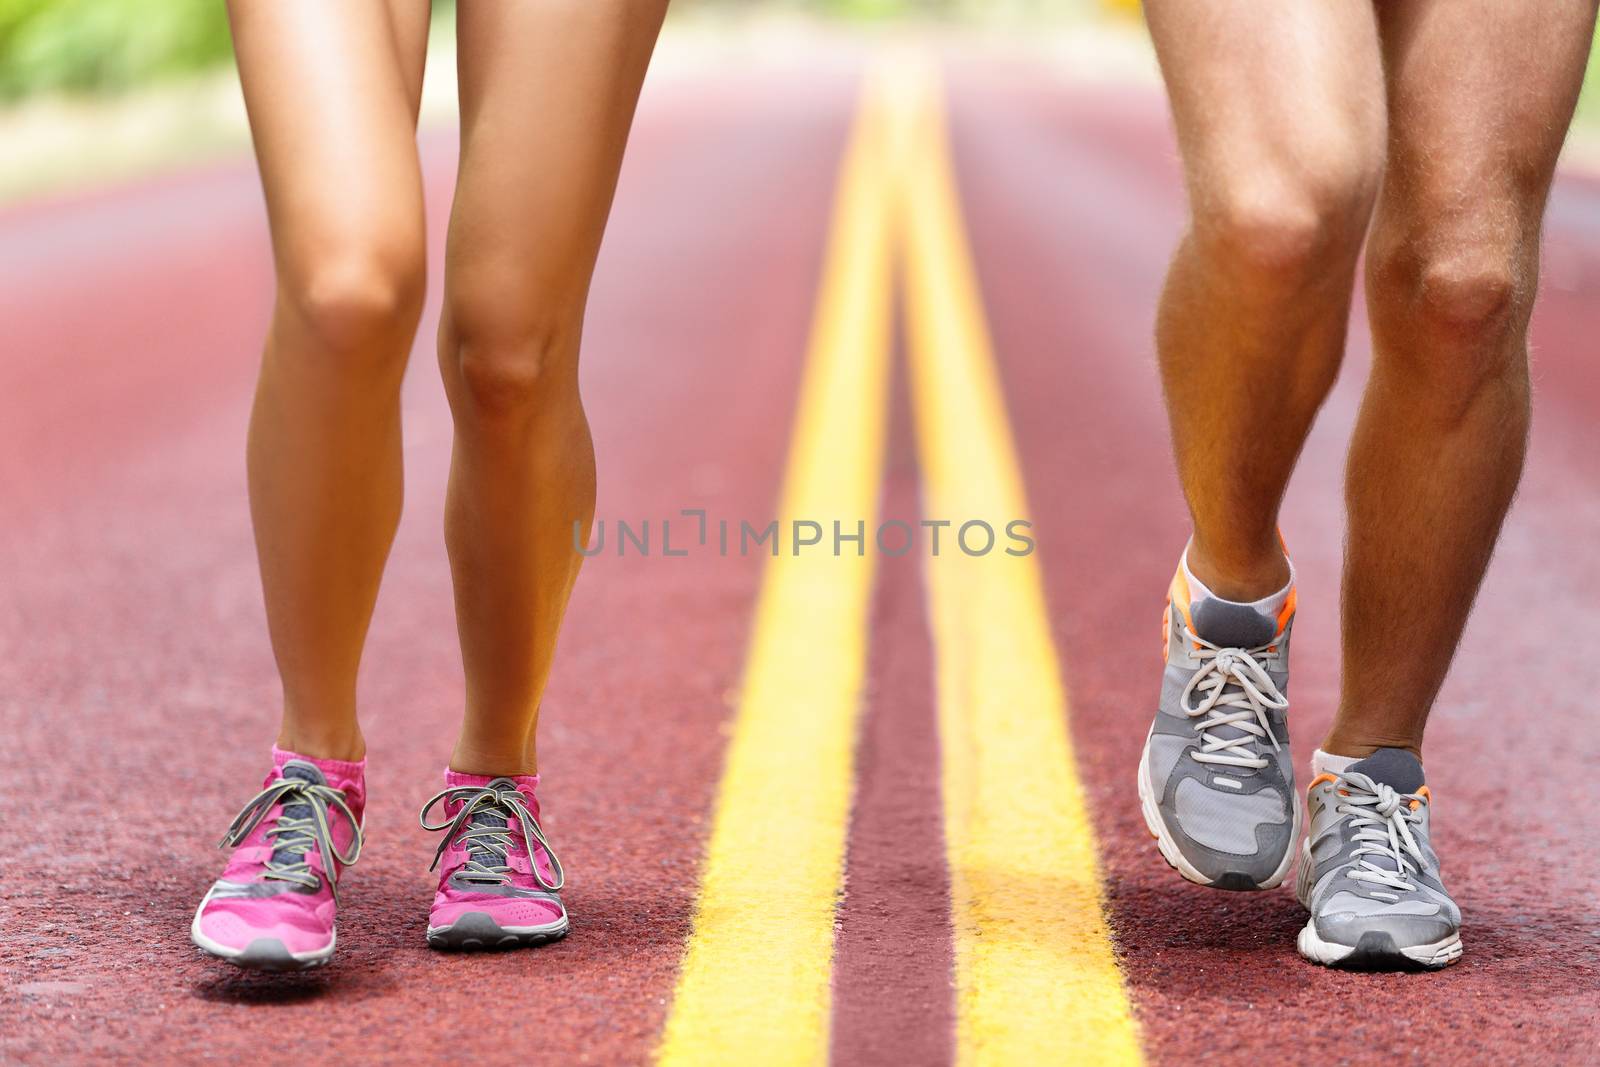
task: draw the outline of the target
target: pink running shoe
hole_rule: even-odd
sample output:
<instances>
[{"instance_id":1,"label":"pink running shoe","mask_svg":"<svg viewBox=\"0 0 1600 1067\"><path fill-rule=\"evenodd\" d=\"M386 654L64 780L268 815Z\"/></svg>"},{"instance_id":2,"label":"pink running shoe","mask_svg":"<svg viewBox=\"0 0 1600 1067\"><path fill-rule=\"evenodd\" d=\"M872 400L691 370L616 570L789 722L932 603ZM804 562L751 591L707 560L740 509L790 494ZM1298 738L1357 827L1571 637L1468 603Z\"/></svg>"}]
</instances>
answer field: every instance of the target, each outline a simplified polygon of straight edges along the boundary
<instances>
[{"instance_id":1,"label":"pink running shoe","mask_svg":"<svg viewBox=\"0 0 1600 1067\"><path fill-rule=\"evenodd\" d=\"M242 808L218 847L235 847L222 876L203 897L191 925L191 940L205 952L242 967L274 971L302 970L326 964L335 949L336 882L343 868L356 862L361 850L365 763L313 759L273 748L274 766L264 781L264 789Z\"/></svg>"},{"instance_id":2,"label":"pink running shoe","mask_svg":"<svg viewBox=\"0 0 1600 1067\"><path fill-rule=\"evenodd\" d=\"M537 775L489 777L446 770L446 788L429 800L419 816L423 829L445 832L431 868L442 870L430 916L426 939L433 948L465 950L542 944L563 937L570 927L567 914L559 895L565 875L538 822ZM428 822L430 810L443 801L445 820L435 824Z\"/></svg>"}]
</instances>

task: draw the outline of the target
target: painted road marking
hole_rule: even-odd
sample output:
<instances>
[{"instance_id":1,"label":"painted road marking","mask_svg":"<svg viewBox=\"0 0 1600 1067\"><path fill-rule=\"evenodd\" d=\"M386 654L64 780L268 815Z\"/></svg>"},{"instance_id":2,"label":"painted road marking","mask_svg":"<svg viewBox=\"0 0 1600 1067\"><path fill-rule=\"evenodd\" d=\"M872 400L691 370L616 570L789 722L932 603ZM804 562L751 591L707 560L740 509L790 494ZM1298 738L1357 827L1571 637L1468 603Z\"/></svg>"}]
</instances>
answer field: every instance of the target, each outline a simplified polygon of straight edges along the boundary
<instances>
[{"instance_id":1,"label":"painted road marking","mask_svg":"<svg viewBox=\"0 0 1600 1067\"><path fill-rule=\"evenodd\" d=\"M939 555L926 561L943 765L945 825L956 942L958 1064L1004 1065L1059 1062L1133 1065L1142 1059L1137 1029L1114 955L1102 900L1097 848L1066 724L1066 700L1048 622L1039 568L1033 556L966 555L952 542L950 529ZM898 98L911 112L897 118L913 129L901 197L910 375L927 518L985 520L1004 536L1006 523L1029 513L960 210L936 73L930 67L915 98Z\"/></svg>"},{"instance_id":2,"label":"painted road marking","mask_svg":"<svg viewBox=\"0 0 1600 1067\"><path fill-rule=\"evenodd\" d=\"M764 573L740 700L719 793L690 941L658 1056L665 1065L820 1065L828 1055L836 897L841 887L873 576L873 555L834 555L828 550L777 555ZM847 533L864 520L869 540L874 530L884 461L892 321L891 228L892 76L877 70L868 76L842 169L779 512L781 531L792 518L844 525Z\"/></svg>"}]
</instances>

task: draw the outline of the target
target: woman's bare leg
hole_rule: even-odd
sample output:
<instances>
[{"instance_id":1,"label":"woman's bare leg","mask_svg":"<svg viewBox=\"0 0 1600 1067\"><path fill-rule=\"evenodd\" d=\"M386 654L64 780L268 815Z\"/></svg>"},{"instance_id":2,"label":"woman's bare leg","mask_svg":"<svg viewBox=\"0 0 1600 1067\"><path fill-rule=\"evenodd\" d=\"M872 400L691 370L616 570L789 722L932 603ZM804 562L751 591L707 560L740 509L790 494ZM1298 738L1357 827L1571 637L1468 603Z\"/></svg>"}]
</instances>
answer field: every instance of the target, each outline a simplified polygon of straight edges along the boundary
<instances>
[{"instance_id":1,"label":"woman's bare leg","mask_svg":"<svg viewBox=\"0 0 1600 1067\"><path fill-rule=\"evenodd\" d=\"M278 288L250 425L248 452L250 497L271 638L285 693L280 747L329 759L358 759L365 753L354 704L358 662L401 505L402 486L398 390L420 311L424 282L422 190L414 138L426 38L427 0L229 0L235 45L271 222Z\"/></svg>"},{"instance_id":2,"label":"woman's bare leg","mask_svg":"<svg viewBox=\"0 0 1600 1067\"><path fill-rule=\"evenodd\" d=\"M439 337L440 365L456 424L446 521L467 687L466 719L450 764L458 771L491 774L533 772L536 720L563 613L582 558L573 548L573 522L587 530L595 505L594 453L578 388L578 353L585 302L638 94L666 6L665 0L546 0L536 4L462 4L458 10L462 132L461 168L446 250L445 307Z\"/></svg>"}]
</instances>

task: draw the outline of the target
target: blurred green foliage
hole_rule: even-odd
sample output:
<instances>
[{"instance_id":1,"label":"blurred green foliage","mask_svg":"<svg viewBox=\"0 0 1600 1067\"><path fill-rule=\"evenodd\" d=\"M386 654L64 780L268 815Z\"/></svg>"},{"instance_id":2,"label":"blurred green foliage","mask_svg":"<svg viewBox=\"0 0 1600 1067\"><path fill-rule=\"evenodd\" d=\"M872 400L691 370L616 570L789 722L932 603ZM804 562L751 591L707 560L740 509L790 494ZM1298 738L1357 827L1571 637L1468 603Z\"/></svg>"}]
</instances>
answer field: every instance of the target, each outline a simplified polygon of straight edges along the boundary
<instances>
[{"instance_id":1,"label":"blurred green foliage","mask_svg":"<svg viewBox=\"0 0 1600 1067\"><path fill-rule=\"evenodd\" d=\"M858 19L869 19L886 18L903 14L913 6L904 0L824 0L818 6L827 14L845 18Z\"/></svg>"},{"instance_id":2,"label":"blurred green foliage","mask_svg":"<svg viewBox=\"0 0 1600 1067\"><path fill-rule=\"evenodd\" d=\"M92 92L123 89L169 74L201 69L228 59L232 49L224 0L0 0L0 101L40 91ZM908 14L955 14L967 8L973 0L791 0L773 6L815 10L836 17L873 20ZM1598 46L1590 61L1579 112L1586 119L1600 122L1600 50ZM737 9L750 5L750 0L676 0L675 6ZM448 16L452 0L434 0L435 16Z\"/></svg>"},{"instance_id":3,"label":"blurred green foliage","mask_svg":"<svg viewBox=\"0 0 1600 1067\"><path fill-rule=\"evenodd\" d=\"M1596 40L1591 52L1585 78L1583 91L1579 101L1578 110L1579 117L1600 124L1600 31L1597 31Z\"/></svg>"},{"instance_id":4,"label":"blurred green foliage","mask_svg":"<svg viewBox=\"0 0 1600 1067\"><path fill-rule=\"evenodd\" d=\"M166 74L209 66L229 56L231 47L226 11L222 0L0 0L0 97L11 98L42 90L89 92L123 88Z\"/></svg>"}]
</instances>

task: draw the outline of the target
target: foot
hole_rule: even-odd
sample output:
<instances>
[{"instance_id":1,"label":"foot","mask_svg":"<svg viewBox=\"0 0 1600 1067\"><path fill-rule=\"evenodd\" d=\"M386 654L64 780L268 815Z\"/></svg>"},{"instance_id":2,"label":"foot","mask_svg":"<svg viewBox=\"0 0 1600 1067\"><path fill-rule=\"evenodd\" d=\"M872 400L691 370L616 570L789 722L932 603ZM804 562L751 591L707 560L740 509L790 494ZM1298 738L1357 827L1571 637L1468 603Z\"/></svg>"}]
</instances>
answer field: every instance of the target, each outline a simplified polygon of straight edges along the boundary
<instances>
[{"instance_id":1,"label":"foot","mask_svg":"<svg viewBox=\"0 0 1600 1067\"><path fill-rule=\"evenodd\" d=\"M1403 749L1381 748L1341 774L1320 774L1309 786L1310 833L1302 851L1296 894L1312 915L1297 939L1300 954L1315 963L1338 966L1441 968L1461 958L1460 912L1441 882L1438 858L1430 844L1431 798L1419 760Z\"/></svg>"},{"instance_id":2,"label":"foot","mask_svg":"<svg viewBox=\"0 0 1600 1067\"><path fill-rule=\"evenodd\" d=\"M446 771L446 789L430 799L421 812L422 827L445 834L433 861L441 878L429 918L427 940L433 948L468 950L536 945L564 937L570 925L559 892L564 884L564 872L538 824L539 807L535 795L538 775L492 777ZM445 819L437 823L428 822L429 811L442 802Z\"/></svg>"},{"instance_id":3,"label":"foot","mask_svg":"<svg viewBox=\"0 0 1600 1067\"><path fill-rule=\"evenodd\" d=\"M202 899L191 925L191 940L205 952L241 967L275 971L303 970L327 963L336 943L337 881L344 868L359 859L364 792L364 763L314 760L274 749L274 767L265 780L263 790L244 807L229 828L220 845L234 848L225 870Z\"/></svg>"},{"instance_id":4,"label":"foot","mask_svg":"<svg viewBox=\"0 0 1600 1067\"><path fill-rule=\"evenodd\" d=\"M1139 767L1139 793L1146 824L1168 863L1190 882L1229 890L1257 890L1277 887L1288 875L1302 815L1294 783L1287 728L1288 653L1295 603L1292 585L1282 596L1253 604L1237 604L1208 595L1191 595L1191 583L1181 563L1169 593L1166 621L1166 663L1159 705Z\"/></svg>"}]
</instances>

